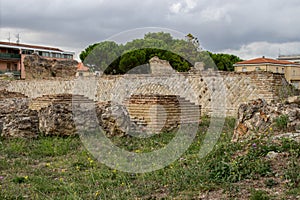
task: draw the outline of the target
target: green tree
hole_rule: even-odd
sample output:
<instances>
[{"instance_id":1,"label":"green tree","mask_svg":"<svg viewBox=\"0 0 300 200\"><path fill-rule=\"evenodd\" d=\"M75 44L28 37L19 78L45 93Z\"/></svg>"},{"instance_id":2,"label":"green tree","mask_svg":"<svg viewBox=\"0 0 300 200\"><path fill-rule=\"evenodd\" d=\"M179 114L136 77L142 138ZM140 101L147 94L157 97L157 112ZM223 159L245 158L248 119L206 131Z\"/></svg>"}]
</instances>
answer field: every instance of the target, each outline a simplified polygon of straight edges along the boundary
<instances>
[{"instance_id":1,"label":"green tree","mask_svg":"<svg viewBox=\"0 0 300 200\"><path fill-rule=\"evenodd\" d=\"M243 61L240 58L234 55L219 53L220 54L216 54L209 52L209 54L213 60L218 69L218 70L227 71L234 71L234 67L233 65L238 62Z\"/></svg>"},{"instance_id":2,"label":"green tree","mask_svg":"<svg viewBox=\"0 0 300 200\"><path fill-rule=\"evenodd\" d=\"M200 46L200 43L197 37L193 36L190 32L189 34L187 34L186 38L189 43L193 44L195 48L199 51L202 50Z\"/></svg>"},{"instance_id":3,"label":"green tree","mask_svg":"<svg viewBox=\"0 0 300 200\"><path fill-rule=\"evenodd\" d=\"M86 58L97 45L99 45L99 43L94 43L96 44L90 45L85 49L85 50L81 52L79 56L82 62L86 59Z\"/></svg>"},{"instance_id":4,"label":"green tree","mask_svg":"<svg viewBox=\"0 0 300 200\"><path fill-rule=\"evenodd\" d=\"M147 63L146 57L146 53L145 49L143 49L139 50L131 51L121 56L121 58L119 64L119 68L121 72L125 73L131 69L137 66L139 66Z\"/></svg>"},{"instance_id":5,"label":"green tree","mask_svg":"<svg viewBox=\"0 0 300 200\"><path fill-rule=\"evenodd\" d=\"M145 34L144 38L145 40L154 39L162 41L164 41L166 44L171 45L173 44L174 40L170 33L158 32L156 33L149 33Z\"/></svg>"},{"instance_id":6,"label":"green tree","mask_svg":"<svg viewBox=\"0 0 300 200\"><path fill-rule=\"evenodd\" d=\"M83 61L85 65L90 67L91 69L92 67L92 71L102 71L105 69L112 63L121 55L122 51L122 45L119 45L112 41L106 41L90 46L85 50L83 54L80 54L85 58ZM89 53L86 55L84 54Z\"/></svg>"},{"instance_id":7,"label":"green tree","mask_svg":"<svg viewBox=\"0 0 300 200\"><path fill-rule=\"evenodd\" d=\"M136 67L148 63L152 57L157 56L161 59L169 61L172 67L178 71L183 72L187 71L197 62L203 62L206 69L208 68L212 68L216 65L219 70L230 71L234 71L233 64L242 60L236 56L225 54L216 54L206 51L200 50L200 45L198 39L190 33L187 35L185 39L174 39L169 33L159 32L157 33L146 33L143 39L135 39L123 45L119 45L112 41L106 41L88 46L80 55L82 61L93 70L100 70L107 74L123 74Z\"/></svg>"}]
</instances>

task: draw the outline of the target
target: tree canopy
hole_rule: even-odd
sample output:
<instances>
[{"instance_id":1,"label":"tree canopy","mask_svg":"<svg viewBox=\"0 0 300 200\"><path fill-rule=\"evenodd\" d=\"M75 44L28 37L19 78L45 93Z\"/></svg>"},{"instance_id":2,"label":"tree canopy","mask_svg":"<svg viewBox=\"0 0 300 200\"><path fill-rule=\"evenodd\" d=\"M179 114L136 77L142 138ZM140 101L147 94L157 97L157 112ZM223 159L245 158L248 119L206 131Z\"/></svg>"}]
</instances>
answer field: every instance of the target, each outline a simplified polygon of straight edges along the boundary
<instances>
[{"instance_id":1,"label":"tree canopy","mask_svg":"<svg viewBox=\"0 0 300 200\"><path fill-rule=\"evenodd\" d=\"M227 54L221 53L216 54L209 52L208 52L211 57L216 65L216 68L217 66L218 70L227 71L234 71L234 67L233 65L238 62L243 61L240 58L234 55Z\"/></svg>"},{"instance_id":2,"label":"tree canopy","mask_svg":"<svg viewBox=\"0 0 300 200\"><path fill-rule=\"evenodd\" d=\"M205 51L201 51L200 45L198 39L191 34L188 34L185 39L176 39L171 36L171 34L162 32L157 33L149 33L145 34L143 39L136 39L126 43L127 44L118 44L113 41L106 41L88 46L80 55L80 59L93 71L97 70L102 71L106 74L124 74L135 67L147 64L152 57L157 56L161 59L169 61L172 67L176 70L182 72L188 71L196 62L203 62L206 68L211 67L211 58L212 58L219 70L234 71L233 64L241 60L237 56L225 54L215 54Z\"/></svg>"}]
</instances>

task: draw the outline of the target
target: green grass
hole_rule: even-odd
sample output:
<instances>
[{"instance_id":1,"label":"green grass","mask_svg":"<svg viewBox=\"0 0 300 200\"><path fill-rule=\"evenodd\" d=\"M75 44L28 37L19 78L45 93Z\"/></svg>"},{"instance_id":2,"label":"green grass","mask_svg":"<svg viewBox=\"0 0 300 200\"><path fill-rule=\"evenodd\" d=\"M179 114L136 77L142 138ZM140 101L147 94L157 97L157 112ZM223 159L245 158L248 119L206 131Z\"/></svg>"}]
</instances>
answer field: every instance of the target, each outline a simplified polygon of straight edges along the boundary
<instances>
[{"instance_id":1,"label":"green grass","mask_svg":"<svg viewBox=\"0 0 300 200\"><path fill-rule=\"evenodd\" d=\"M272 163L265 157L269 151L286 152L291 156L291 160L286 166L282 179L287 182L285 186L286 194L293 197L300 195L299 178L299 170L300 144L285 139L278 144L268 140L255 140L244 143L231 143L231 139L234 125L234 119L227 119L221 136L213 151L206 158L200 159L198 154L209 123L209 118L204 118L197 135L189 149L176 161L162 169L153 172L137 174L121 172L110 168L96 161L84 147L79 137L62 138L58 137L41 137L37 139L0 139L0 199L163 199L187 199L198 198L200 194L221 190L227 198L236 197L242 188L239 183L245 180L252 180L267 179L263 182L268 189L279 185L275 179L278 175L273 172ZM175 136L172 132L151 137L151 139L139 139L127 137L111 139L116 145L129 151L149 152L163 147ZM248 193L251 199L269 199L268 193L256 192L248 187Z\"/></svg>"},{"instance_id":2,"label":"green grass","mask_svg":"<svg viewBox=\"0 0 300 200\"><path fill-rule=\"evenodd\" d=\"M252 191L251 194L250 200L269 200L271 199L268 194L264 191L259 190L257 191Z\"/></svg>"},{"instance_id":3,"label":"green grass","mask_svg":"<svg viewBox=\"0 0 300 200\"><path fill-rule=\"evenodd\" d=\"M289 117L286 115L282 115L278 117L275 119L275 126L278 130L282 130L283 131L287 129L288 121L289 121Z\"/></svg>"}]
</instances>

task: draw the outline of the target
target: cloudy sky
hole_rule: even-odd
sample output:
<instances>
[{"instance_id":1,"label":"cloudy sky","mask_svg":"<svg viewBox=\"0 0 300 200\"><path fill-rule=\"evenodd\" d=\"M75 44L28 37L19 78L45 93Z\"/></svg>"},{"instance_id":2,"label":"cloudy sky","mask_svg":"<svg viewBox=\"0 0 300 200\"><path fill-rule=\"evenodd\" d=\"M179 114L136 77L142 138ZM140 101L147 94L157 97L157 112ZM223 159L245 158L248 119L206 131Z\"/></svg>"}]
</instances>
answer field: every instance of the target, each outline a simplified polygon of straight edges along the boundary
<instances>
[{"instance_id":1,"label":"cloudy sky","mask_svg":"<svg viewBox=\"0 0 300 200\"><path fill-rule=\"evenodd\" d=\"M46 1L36 0L0 0L0 41L7 41L10 33L12 42L16 41L16 34L20 33L21 42L26 43L59 47L65 50L70 50L78 53L90 44L102 41L121 32L138 28L149 27L159 27L171 29L187 34L191 33L198 38L203 48L215 52L233 53L244 59L263 56L276 58L280 54L300 54L300 0L294 0L210 0L84 0L50 0Z\"/></svg>"}]
</instances>

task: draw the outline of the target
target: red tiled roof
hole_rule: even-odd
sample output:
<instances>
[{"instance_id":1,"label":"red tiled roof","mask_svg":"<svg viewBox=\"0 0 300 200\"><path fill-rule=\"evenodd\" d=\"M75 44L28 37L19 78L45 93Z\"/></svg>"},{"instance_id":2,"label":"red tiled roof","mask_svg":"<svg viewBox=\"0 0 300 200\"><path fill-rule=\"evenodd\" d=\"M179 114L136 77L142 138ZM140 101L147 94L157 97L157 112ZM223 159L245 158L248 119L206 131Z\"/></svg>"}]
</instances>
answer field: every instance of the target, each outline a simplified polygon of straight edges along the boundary
<instances>
[{"instance_id":1,"label":"red tiled roof","mask_svg":"<svg viewBox=\"0 0 300 200\"><path fill-rule=\"evenodd\" d=\"M24 47L36 49L40 49L54 51L58 51L63 52L63 51L57 48L49 47L42 46L32 45L17 43L3 42L0 41L0 45L5 45L19 47Z\"/></svg>"},{"instance_id":2,"label":"red tiled roof","mask_svg":"<svg viewBox=\"0 0 300 200\"><path fill-rule=\"evenodd\" d=\"M296 64L296 63L288 61L281 60L277 60L268 58L257 58L249 60L236 63L236 64L240 65L247 64L277 64L290 65L288 64L292 65Z\"/></svg>"},{"instance_id":3,"label":"red tiled roof","mask_svg":"<svg viewBox=\"0 0 300 200\"><path fill-rule=\"evenodd\" d=\"M89 71L89 68L85 66L84 65L84 64L80 62L79 64L78 62L77 71Z\"/></svg>"}]
</instances>

